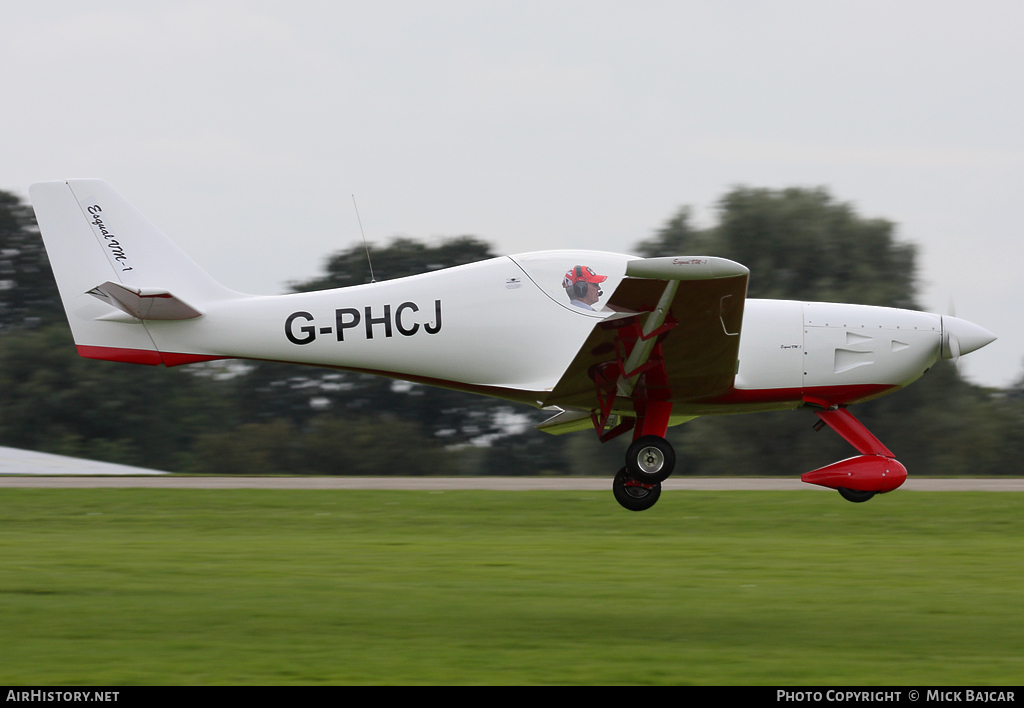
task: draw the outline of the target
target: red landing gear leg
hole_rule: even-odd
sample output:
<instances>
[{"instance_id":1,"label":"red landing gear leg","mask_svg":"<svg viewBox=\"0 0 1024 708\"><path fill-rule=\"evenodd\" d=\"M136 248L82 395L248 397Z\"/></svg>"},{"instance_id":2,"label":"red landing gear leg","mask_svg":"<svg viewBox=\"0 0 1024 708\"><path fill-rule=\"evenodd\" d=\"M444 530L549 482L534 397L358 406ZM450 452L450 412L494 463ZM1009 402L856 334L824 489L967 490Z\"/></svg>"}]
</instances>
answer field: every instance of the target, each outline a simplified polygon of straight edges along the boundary
<instances>
[{"instance_id":1,"label":"red landing gear leg","mask_svg":"<svg viewBox=\"0 0 1024 708\"><path fill-rule=\"evenodd\" d=\"M672 407L671 401L648 401L637 412L637 419L634 431L634 440L626 454L626 470L633 479L642 484L657 484L668 478L674 469L675 459L674 450L665 438Z\"/></svg>"},{"instance_id":2,"label":"red landing gear leg","mask_svg":"<svg viewBox=\"0 0 1024 708\"><path fill-rule=\"evenodd\" d=\"M837 489L844 498L853 502L864 502L878 493L884 493L900 487L907 478L907 472L904 466L895 459L893 454L844 407L833 410L815 411L817 416L862 454L804 474L800 478L804 482Z\"/></svg>"},{"instance_id":3,"label":"red landing gear leg","mask_svg":"<svg viewBox=\"0 0 1024 708\"><path fill-rule=\"evenodd\" d=\"M659 306L662 319L653 324L649 320L650 329L645 334L637 324L622 329L616 340L616 359L614 364L598 370L594 376L601 413L591 415L602 442L617 434L625 432L629 428L622 423L606 433L604 428L616 396L632 398L635 413L634 436L626 456L626 465L614 477L613 490L616 500L627 509L638 512L651 508L660 497L661 483L672 473L675 462L674 449L665 439L672 409L671 394L660 343L656 339L675 326L675 322L662 324L668 303L675 289L667 290Z\"/></svg>"},{"instance_id":4,"label":"red landing gear leg","mask_svg":"<svg viewBox=\"0 0 1024 708\"><path fill-rule=\"evenodd\" d=\"M674 450L664 437L667 430L672 403L664 401L647 401L644 405L638 406L633 442L627 451L626 466L619 471L613 482L613 491L616 499L624 508L634 511L646 510L655 504L661 493L661 482L671 474L675 463Z\"/></svg>"}]
</instances>

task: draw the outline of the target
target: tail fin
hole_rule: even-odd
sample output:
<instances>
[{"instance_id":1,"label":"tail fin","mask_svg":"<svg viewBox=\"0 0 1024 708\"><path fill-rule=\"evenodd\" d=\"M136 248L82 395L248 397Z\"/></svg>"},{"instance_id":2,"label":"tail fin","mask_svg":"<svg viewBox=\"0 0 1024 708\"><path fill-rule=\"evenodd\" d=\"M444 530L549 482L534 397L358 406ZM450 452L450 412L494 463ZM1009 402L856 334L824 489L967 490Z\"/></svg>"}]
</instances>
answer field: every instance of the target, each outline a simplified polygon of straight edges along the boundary
<instances>
[{"instance_id":1,"label":"tail fin","mask_svg":"<svg viewBox=\"0 0 1024 708\"><path fill-rule=\"evenodd\" d=\"M79 353L86 357L151 364L167 363L155 345L144 323L146 319L181 319L201 316L207 303L240 297L215 281L106 183L100 180L69 180L33 184L29 190L44 242Z\"/></svg>"}]
</instances>

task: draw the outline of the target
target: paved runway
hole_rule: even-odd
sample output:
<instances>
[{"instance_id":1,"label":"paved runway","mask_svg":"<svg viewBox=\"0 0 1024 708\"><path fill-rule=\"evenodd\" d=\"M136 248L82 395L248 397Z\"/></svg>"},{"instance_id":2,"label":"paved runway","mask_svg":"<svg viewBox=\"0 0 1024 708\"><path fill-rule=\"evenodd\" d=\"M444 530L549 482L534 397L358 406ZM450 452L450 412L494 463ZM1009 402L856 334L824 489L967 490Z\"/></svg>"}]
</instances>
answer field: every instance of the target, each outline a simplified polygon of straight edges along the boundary
<instances>
[{"instance_id":1,"label":"paved runway","mask_svg":"<svg viewBox=\"0 0 1024 708\"><path fill-rule=\"evenodd\" d=\"M115 476L0 476L0 488L148 488L171 489L300 489L320 490L335 489L407 490L445 491L454 490L493 490L514 491L547 490L591 491L610 490L611 478L464 477L198 477L164 475L147 477ZM797 478L672 478L663 483L663 490L773 490L782 491L803 490L832 491L813 485L804 484ZM1024 492L1024 479L916 479L910 478L899 491L1009 491Z\"/></svg>"},{"instance_id":2,"label":"paved runway","mask_svg":"<svg viewBox=\"0 0 1024 708\"><path fill-rule=\"evenodd\" d=\"M492 490L515 491L542 490L590 491L611 490L611 478L551 477L239 477L232 476L214 477L181 476L155 470L4 447L0 447L0 488L153 488L176 489L346 489L443 491L448 490ZM809 490L832 491L803 483L795 476L791 478L700 478L672 477L663 484L663 490ZM1024 491L1024 479L919 479L911 477L900 489L915 491Z\"/></svg>"}]
</instances>

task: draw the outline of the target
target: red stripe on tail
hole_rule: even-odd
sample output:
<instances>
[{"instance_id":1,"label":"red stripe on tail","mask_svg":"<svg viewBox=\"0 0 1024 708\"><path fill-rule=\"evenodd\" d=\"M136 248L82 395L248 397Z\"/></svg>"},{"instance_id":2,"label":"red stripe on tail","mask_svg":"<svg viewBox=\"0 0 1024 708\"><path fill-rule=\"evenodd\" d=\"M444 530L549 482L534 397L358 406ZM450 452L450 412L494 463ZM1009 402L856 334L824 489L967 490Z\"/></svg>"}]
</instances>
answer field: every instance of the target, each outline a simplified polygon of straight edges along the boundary
<instances>
[{"instance_id":1,"label":"red stripe on tail","mask_svg":"<svg viewBox=\"0 0 1024 708\"><path fill-rule=\"evenodd\" d=\"M86 358L154 366L162 364L168 367L213 360L228 358L220 356L167 352L163 353L151 350L77 345L79 355Z\"/></svg>"}]
</instances>

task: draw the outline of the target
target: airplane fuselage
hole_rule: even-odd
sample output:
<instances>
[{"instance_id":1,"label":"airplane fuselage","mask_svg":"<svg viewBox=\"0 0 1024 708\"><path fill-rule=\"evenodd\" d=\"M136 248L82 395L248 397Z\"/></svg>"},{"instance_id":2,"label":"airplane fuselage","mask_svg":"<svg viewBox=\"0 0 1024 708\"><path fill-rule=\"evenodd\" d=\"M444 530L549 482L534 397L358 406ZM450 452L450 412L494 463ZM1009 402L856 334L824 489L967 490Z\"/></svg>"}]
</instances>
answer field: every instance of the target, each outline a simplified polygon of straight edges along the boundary
<instances>
[{"instance_id":1,"label":"airplane fuselage","mask_svg":"<svg viewBox=\"0 0 1024 708\"><path fill-rule=\"evenodd\" d=\"M270 297L244 296L211 304L201 319L146 322L146 326L160 352L181 352L203 358L233 357L282 361L363 371L480 392L541 406L596 322L617 313L576 307L557 289L540 286L541 270L559 273L574 262L600 262L604 271L614 268L620 281L630 257L604 253L568 251L504 257L412 277L339 289ZM933 314L889 308L830 303L748 299L744 308L734 389L714 400L675 401L676 414L700 415L794 407L811 398L833 404L864 400L906 385L918 378L941 357L942 317ZM178 345L187 330L187 349Z\"/></svg>"}]
</instances>

